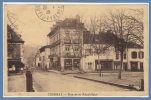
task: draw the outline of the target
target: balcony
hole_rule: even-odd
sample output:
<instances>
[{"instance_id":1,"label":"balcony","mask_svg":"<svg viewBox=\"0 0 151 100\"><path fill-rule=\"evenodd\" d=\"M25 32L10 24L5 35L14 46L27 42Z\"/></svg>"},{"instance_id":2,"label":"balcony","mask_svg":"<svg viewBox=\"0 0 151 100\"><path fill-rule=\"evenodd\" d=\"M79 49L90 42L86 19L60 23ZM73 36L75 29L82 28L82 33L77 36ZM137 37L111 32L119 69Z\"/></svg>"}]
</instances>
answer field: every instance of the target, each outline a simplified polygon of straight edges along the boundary
<instances>
[{"instance_id":1,"label":"balcony","mask_svg":"<svg viewBox=\"0 0 151 100\"><path fill-rule=\"evenodd\" d=\"M64 39L64 43L67 44L71 44L71 40L68 39Z\"/></svg>"},{"instance_id":2,"label":"balcony","mask_svg":"<svg viewBox=\"0 0 151 100\"><path fill-rule=\"evenodd\" d=\"M81 56L79 52L64 52L63 56L66 58L80 58Z\"/></svg>"}]
</instances>

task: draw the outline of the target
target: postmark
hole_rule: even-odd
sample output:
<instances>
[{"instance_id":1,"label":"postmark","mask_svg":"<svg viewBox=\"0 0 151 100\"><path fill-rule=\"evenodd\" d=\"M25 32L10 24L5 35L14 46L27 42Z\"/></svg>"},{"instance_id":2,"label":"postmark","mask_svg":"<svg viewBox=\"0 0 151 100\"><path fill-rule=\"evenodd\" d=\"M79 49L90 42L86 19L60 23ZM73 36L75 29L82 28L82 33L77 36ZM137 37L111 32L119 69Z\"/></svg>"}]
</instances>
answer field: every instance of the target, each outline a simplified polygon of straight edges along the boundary
<instances>
[{"instance_id":1,"label":"postmark","mask_svg":"<svg viewBox=\"0 0 151 100\"><path fill-rule=\"evenodd\" d=\"M35 8L35 12L38 18L44 21L48 22L57 21L63 13L64 9L64 5L36 5Z\"/></svg>"}]
</instances>

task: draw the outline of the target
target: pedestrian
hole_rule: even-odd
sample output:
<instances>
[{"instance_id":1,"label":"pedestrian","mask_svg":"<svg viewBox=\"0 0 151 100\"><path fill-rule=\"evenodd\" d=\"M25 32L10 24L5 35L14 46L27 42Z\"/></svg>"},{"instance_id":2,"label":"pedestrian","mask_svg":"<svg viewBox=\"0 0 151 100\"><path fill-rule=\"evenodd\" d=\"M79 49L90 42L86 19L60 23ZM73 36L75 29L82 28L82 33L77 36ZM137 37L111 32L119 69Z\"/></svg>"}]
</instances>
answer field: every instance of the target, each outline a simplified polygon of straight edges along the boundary
<instances>
[{"instance_id":1,"label":"pedestrian","mask_svg":"<svg viewBox=\"0 0 151 100\"><path fill-rule=\"evenodd\" d=\"M31 72L27 67L26 76L26 91L29 92L33 92L33 87L32 80L32 76Z\"/></svg>"}]
</instances>

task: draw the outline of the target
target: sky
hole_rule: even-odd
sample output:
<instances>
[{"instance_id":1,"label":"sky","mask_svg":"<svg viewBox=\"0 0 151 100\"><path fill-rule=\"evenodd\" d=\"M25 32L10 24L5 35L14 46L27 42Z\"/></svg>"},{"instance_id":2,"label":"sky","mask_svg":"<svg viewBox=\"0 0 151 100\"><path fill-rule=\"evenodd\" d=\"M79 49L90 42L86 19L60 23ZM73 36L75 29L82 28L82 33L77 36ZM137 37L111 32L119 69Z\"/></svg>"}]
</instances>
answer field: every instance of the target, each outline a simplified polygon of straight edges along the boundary
<instances>
[{"instance_id":1,"label":"sky","mask_svg":"<svg viewBox=\"0 0 151 100\"><path fill-rule=\"evenodd\" d=\"M8 16L12 16L16 18L17 20L18 21L14 24L18 25L18 33L22 35L22 39L24 40L26 45L37 46L42 46L47 44L47 39L46 37L47 35L51 30L52 25L55 24L55 21L47 22L42 20L36 15L35 10L35 5L31 4L30 5L24 4L21 5L17 4L6 4L5 7L5 23L9 23L9 20L13 20L12 17L8 17ZM140 8L140 5L128 5L130 6L124 5L75 5L72 4L68 5L64 5L64 9L62 13L59 17L58 20L62 20L66 18L74 17L78 14L79 15L87 22L91 17L96 16L105 15L105 14L107 10L123 8ZM52 4L47 6L51 6L52 8ZM56 4L55 6L57 6Z\"/></svg>"}]
</instances>

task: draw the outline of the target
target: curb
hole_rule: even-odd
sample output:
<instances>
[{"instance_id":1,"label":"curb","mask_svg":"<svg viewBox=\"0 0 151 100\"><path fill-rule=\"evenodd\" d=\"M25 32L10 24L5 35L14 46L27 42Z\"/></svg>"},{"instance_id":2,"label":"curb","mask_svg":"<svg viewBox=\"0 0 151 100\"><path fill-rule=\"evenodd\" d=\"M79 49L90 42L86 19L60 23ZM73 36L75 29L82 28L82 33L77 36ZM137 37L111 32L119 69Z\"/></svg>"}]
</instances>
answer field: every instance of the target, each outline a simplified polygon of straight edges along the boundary
<instances>
[{"instance_id":1,"label":"curb","mask_svg":"<svg viewBox=\"0 0 151 100\"><path fill-rule=\"evenodd\" d=\"M81 72L76 71L78 72L65 72L52 70L48 70L48 72L51 72L64 75L71 74L77 74Z\"/></svg>"},{"instance_id":2,"label":"curb","mask_svg":"<svg viewBox=\"0 0 151 100\"><path fill-rule=\"evenodd\" d=\"M62 72L53 70L48 70L48 72L54 72L52 73L62 74Z\"/></svg>"},{"instance_id":3,"label":"curb","mask_svg":"<svg viewBox=\"0 0 151 100\"><path fill-rule=\"evenodd\" d=\"M119 87L132 90L139 91L139 89L137 87L126 85L119 84L108 82L98 80L86 78L77 76L72 76L76 78L88 80L101 83L106 84L107 84Z\"/></svg>"}]
</instances>

